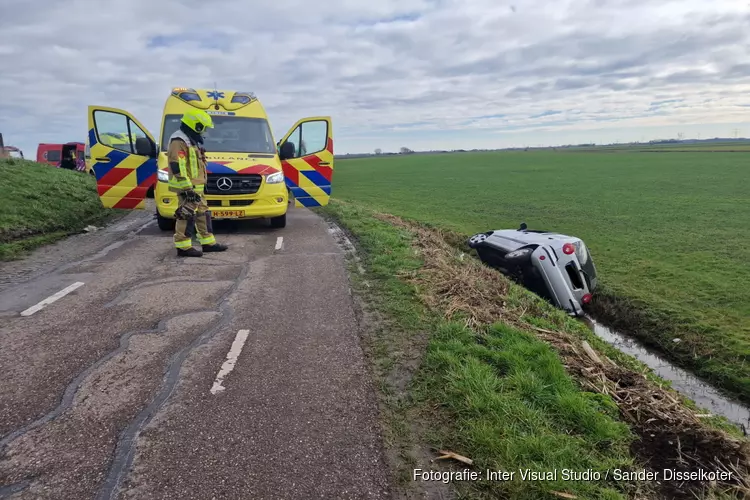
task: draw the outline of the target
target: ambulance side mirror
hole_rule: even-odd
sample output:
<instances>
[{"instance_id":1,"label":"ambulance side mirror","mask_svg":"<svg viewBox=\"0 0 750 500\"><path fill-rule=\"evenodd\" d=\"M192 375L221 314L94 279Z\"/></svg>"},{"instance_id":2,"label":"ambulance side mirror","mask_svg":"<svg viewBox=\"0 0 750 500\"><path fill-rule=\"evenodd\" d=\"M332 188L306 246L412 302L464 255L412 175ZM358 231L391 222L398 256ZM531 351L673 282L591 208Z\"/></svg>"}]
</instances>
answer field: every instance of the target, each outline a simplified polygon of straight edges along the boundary
<instances>
[{"instance_id":1,"label":"ambulance side mirror","mask_svg":"<svg viewBox=\"0 0 750 500\"><path fill-rule=\"evenodd\" d=\"M280 146L279 151L279 157L281 161L289 159L294 158L295 154L295 149L296 149L294 144L288 141L286 141Z\"/></svg>"},{"instance_id":2,"label":"ambulance side mirror","mask_svg":"<svg viewBox=\"0 0 750 500\"><path fill-rule=\"evenodd\" d=\"M145 137L140 137L136 139L135 146L136 154L142 156L146 156L152 158L156 158L157 154L156 150L156 146L149 138Z\"/></svg>"}]
</instances>

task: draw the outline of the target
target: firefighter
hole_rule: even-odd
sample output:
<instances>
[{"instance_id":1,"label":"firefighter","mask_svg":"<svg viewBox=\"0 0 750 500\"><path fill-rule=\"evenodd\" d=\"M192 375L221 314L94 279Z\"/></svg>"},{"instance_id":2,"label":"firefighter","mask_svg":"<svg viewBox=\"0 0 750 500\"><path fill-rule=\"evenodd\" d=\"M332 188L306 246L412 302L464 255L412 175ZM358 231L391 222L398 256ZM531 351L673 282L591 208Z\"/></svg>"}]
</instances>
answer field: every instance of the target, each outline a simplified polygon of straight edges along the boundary
<instances>
[{"instance_id":1,"label":"firefighter","mask_svg":"<svg viewBox=\"0 0 750 500\"><path fill-rule=\"evenodd\" d=\"M58 168L68 169L71 170L75 170L76 164L76 149L71 149L73 150L69 150L70 156L61 158Z\"/></svg>"},{"instance_id":2,"label":"firefighter","mask_svg":"<svg viewBox=\"0 0 750 500\"><path fill-rule=\"evenodd\" d=\"M203 136L207 128L213 128L212 120L209 114L202 110L188 110L182 117L179 129L170 136L168 151L169 173L169 189L178 195L178 207L175 213L176 219L174 241L179 257L201 257L204 252L219 252L227 250L227 246L217 243L209 227L207 218L210 214L204 195L205 183L207 179L205 152L203 145ZM202 251L193 248L191 236L186 234L189 222L194 223Z\"/></svg>"}]
</instances>

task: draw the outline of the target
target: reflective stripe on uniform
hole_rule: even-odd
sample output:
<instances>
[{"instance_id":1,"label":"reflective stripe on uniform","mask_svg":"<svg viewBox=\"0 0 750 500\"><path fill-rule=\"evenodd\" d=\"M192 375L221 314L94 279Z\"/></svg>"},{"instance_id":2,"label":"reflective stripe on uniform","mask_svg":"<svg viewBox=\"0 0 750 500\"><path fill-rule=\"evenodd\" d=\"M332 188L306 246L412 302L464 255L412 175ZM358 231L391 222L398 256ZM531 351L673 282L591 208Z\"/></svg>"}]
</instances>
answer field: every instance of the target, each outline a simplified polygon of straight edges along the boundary
<instances>
[{"instance_id":1,"label":"reflective stripe on uniform","mask_svg":"<svg viewBox=\"0 0 750 500\"><path fill-rule=\"evenodd\" d=\"M198 167L196 149L195 147L189 147L190 162L191 170L191 178L195 179L198 175Z\"/></svg>"},{"instance_id":2,"label":"reflective stripe on uniform","mask_svg":"<svg viewBox=\"0 0 750 500\"><path fill-rule=\"evenodd\" d=\"M211 236L199 238L199 243L202 245L212 245L216 243L216 241L214 235L209 235Z\"/></svg>"},{"instance_id":3,"label":"reflective stripe on uniform","mask_svg":"<svg viewBox=\"0 0 750 500\"><path fill-rule=\"evenodd\" d=\"M199 173L198 164L197 148L193 144L195 143L184 133L179 129L170 136L170 142L175 139L179 139L183 141L188 148L189 154L191 176L187 176L187 166L185 163L184 152L179 152L181 177L188 178L188 177L193 178L197 177Z\"/></svg>"},{"instance_id":4,"label":"reflective stripe on uniform","mask_svg":"<svg viewBox=\"0 0 750 500\"><path fill-rule=\"evenodd\" d=\"M185 239L187 240L175 241L175 247L179 249L183 249L192 247L192 243L191 239Z\"/></svg>"},{"instance_id":5,"label":"reflective stripe on uniform","mask_svg":"<svg viewBox=\"0 0 750 500\"><path fill-rule=\"evenodd\" d=\"M203 184L197 184L193 186L194 191L199 194L203 194L205 189L205 185Z\"/></svg>"},{"instance_id":6,"label":"reflective stripe on uniform","mask_svg":"<svg viewBox=\"0 0 750 500\"><path fill-rule=\"evenodd\" d=\"M180 180L175 177L169 178L168 187L175 188L180 190L185 189L189 189L193 186L189 180L185 179Z\"/></svg>"},{"instance_id":7,"label":"reflective stripe on uniform","mask_svg":"<svg viewBox=\"0 0 750 500\"><path fill-rule=\"evenodd\" d=\"M185 178L189 177L187 175L186 162L185 155L183 151L178 152L178 163L181 177Z\"/></svg>"}]
</instances>

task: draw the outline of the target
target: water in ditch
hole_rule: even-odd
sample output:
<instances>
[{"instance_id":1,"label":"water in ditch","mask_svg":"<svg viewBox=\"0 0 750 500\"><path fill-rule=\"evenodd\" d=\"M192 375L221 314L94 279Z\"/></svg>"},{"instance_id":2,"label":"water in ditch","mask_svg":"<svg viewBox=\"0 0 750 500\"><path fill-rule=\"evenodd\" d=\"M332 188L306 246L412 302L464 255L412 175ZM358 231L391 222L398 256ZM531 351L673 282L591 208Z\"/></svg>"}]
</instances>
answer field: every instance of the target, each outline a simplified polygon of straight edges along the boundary
<instances>
[{"instance_id":1,"label":"water in ditch","mask_svg":"<svg viewBox=\"0 0 750 500\"><path fill-rule=\"evenodd\" d=\"M719 390L688 372L675 366L654 352L644 347L634 339L611 329L588 317L584 320L598 336L622 352L632 356L651 368L661 378L670 382L673 388L692 400L700 407L708 411L713 415L720 415L741 426L744 430L750 427L750 408L722 394Z\"/></svg>"}]
</instances>

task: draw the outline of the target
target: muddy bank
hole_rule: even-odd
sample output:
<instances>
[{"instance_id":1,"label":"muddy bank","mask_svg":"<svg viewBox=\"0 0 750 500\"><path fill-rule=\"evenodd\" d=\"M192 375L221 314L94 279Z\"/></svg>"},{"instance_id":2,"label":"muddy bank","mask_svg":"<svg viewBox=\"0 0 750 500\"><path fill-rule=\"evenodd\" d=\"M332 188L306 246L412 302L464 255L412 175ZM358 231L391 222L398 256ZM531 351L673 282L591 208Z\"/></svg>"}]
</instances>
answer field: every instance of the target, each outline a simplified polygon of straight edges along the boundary
<instances>
[{"instance_id":1,"label":"muddy bank","mask_svg":"<svg viewBox=\"0 0 750 500\"><path fill-rule=\"evenodd\" d=\"M670 382L673 388L694 402L701 408L708 410L713 415L722 416L741 427L747 436L747 429L750 425L750 408L738 401L723 393L718 389L687 371L675 366L654 351L640 344L637 340L611 329L591 318L586 318L582 320L590 327L595 334L622 352L634 357L653 370L656 375L665 380Z\"/></svg>"},{"instance_id":2,"label":"muddy bank","mask_svg":"<svg viewBox=\"0 0 750 500\"><path fill-rule=\"evenodd\" d=\"M621 297L605 286L600 286L594 294L593 299L587 309L590 316L610 328L637 340L647 348L659 353L661 357L701 378L719 388L722 392L750 406L750 379L747 375L745 356L739 351L734 352L733 361L729 366L725 346L706 341L709 331L703 331L701 326L693 324L686 326L675 321L668 312L655 310L640 301ZM677 343L673 339L680 339Z\"/></svg>"}]
</instances>

